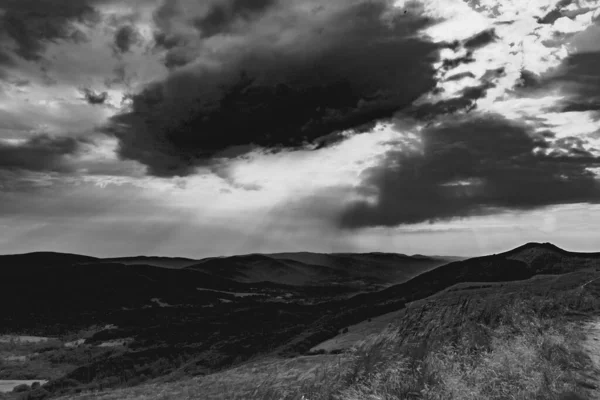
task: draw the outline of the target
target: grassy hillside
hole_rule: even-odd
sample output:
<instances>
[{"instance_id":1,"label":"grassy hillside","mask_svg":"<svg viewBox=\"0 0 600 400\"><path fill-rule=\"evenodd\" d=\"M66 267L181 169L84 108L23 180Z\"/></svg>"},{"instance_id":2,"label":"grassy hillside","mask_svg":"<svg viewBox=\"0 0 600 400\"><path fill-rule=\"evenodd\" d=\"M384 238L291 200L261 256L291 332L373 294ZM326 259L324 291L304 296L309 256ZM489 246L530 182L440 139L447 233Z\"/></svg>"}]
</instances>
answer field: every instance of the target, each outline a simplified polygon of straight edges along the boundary
<instances>
[{"instance_id":1,"label":"grassy hillside","mask_svg":"<svg viewBox=\"0 0 600 400\"><path fill-rule=\"evenodd\" d=\"M185 264L198 260L149 257L101 260L90 257L53 253L33 253L0 257L0 334L51 336L52 344L40 352L33 346L12 347L0 360L0 379L51 379L46 387L55 393L97 387L125 386L167 376L176 377L209 373L236 365L251 357L279 352L284 346L303 336L306 327L337 307L335 300L341 301L356 293L377 289L391 274L401 280L433 267L443 261L419 257L409 266L410 257L387 254L378 255L369 263L370 256L356 255L331 256L327 265L308 264L292 260L278 260L259 255L209 259L202 267L185 268ZM336 332L320 328L313 340L332 335ZM270 281L290 279L296 284L290 285ZM376 283L368 277L377 276L379 270L382 276ZM146 261L156 265L139 264Z\"/></svg>"},{"instance_id":2,"label":"grassy hillside","mask_svg":"<svg viewBox=\"0 0 600 400\"><path fill-rule=\"evenodd\" d=\"M459 284L426 299L412 303L390 320L382 331L365 338L341 354L325 354L284 359L271 357L249 361L233 369L205 376L96 393L85 393L67 396L63 400L143 400L233 399L281 400L446 399L593 399L594 376L588 375L595 367L582 345L584 331L580 328L587 319L600 317L600 273L594 267L566 274L541 276L517 282Z\"/></svg>"},{"instance_id":3,"label":"grassy hillside","mask_svg":"<svg viewBox=\"0 0 600 400\"><path fill-rule=\"evenodd\" d=\"M305 329L303 336L289 343L286 350L292 354L304 353L325 340L333 338L341 329L378 316L404 308L406 304L432 296L456 284L472 282L480 282L488 284L499 282L508 282L526 280L539 275L554 275L600 268L600 255L596 253L571 253L550 244L531 243L504 253L453 262L426 272L406 282L392 286L377 292L359 294L343 301L332 302L331 307L327 309L319 319Z\"/></svg>"},{"instance_id":4,"label":"grassy hillside","mask_svg":"<svg viewBox=\"0 0 600 400\"><path fill-rule=\"evenodd\" d=\"M341 346L324 348L331 350L346 351L368 333L376 333L388 325L397 326L395 340L402 346L426 343L434 352L436 343L459 343L458 338L487 332L488 337L505 320L500 315L519 301L526 301L535 295L535 302L529 305L540 320L556 323L556 318L566 318L574 312L594 311L600 257L596 254L570 253L547 244L530 244L506 253L450 263L426 272L408 281L379 291L356 294L356 289L345 285L299 286L264 282L246 283L189 268L175 269L98 262L85 264L29 266L25 269L30 275L2 266L0 273L8 272L11 280L0 280L0 310L5 318L1 333L53 336L59 345L37 354L20 349L19 356L28 356L26 364L0 364L0 378L41 379L41 373L51 368L64 372L62 376L46 374L51 381L43 387L55 395L81 391L126 387L151 382L180 381L191 376L213 377L252 362L267 360L283 365L289 360L309 355L312 348L339 335L355 335ZM339 365L347 365L349 354L337 354ZM304 387L310 379L297 379L292 376L289 380ZM356 330L356 324L371 324L368 329ZM364 261L382 256L360 255ZM71 342L81 342L73 348L66 346ZM369 269L364 265L354 268L358 271ZM33 369L39 376L25 375ZM263 257L253 257L253 261L262 262ZM253 374L241 369L249 378ZM491 331L480 330L487 325ZM557 315L550 314L554 306Z\"/></svg>"},{"instance_id":5,"label":"grassy hillside","mask_svg":"<svg viewBox=\"0 0 600 400\"><path fill-rule=\"evenodd\" d=\"M137 257L131 257L109 258L102 259L102 262L107 263L113 263L127 265L148 265L157 267L178 269L187 267L196 263L200 261L199 260L177 257L135 256Z\"/></svg>"},{"instance_id":6,"label":"grassy hillside","mask_svg":"<svg viewBox=\"0 0 600 400\"><path fill-rule=\"evenodd\" d=\"M339 253L330 254L308 253L279 253L277 254L254 254L239 256L210 258L202 260L186 268L224 278L246 283L267 281L289 285L342 285L359 289L378 289L408 280L417 275L449 262L450 258L419 256L415 257L390 253L371 253L361 254Z\"/></svg>"}]
</instances>

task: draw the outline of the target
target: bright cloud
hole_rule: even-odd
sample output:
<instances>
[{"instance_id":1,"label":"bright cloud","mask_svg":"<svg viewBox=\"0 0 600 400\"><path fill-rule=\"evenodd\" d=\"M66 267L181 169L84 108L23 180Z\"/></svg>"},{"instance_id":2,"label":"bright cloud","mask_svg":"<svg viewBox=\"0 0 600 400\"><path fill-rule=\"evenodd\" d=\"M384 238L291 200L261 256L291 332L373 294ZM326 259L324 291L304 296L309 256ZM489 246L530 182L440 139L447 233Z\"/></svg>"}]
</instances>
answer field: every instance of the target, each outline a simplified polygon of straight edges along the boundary
<instances>
[{"instance_id":1,"label":"bright cloud","mask_svg":"<svg viewBox=\"0 0 600 400\"><path fill-rule=\"evenodd\" d=\"M140 236L137 252L190 251L194 246L185 235L202 238L202 252L273 251L280 249L377 249L379 244L391 250L400 243L416 252L427 252L425 242L441 242L441 252L467 254L475 236L482 250L543 236L574 244L592 230L578 215L595 200L600 152L600 29L600 4L596 1L514 0L322 1L318 0L242 2L238 1L84 0L77 4L61 0L24 3L0 8L0 155L1 203L8 205L0 223L18 225L13 234L0 238L0 250L28 240L65 249L72 243L92 251L85 234L94 239L116 227L114 247L126 237ZM527 198L511 190L508 179L522 179L515 187L536 188ZM36 15L45 15L48 32L35 31ZM20 31L4 29L7 20L27 22ZM514 223L518 225L523 237L509 234ZM62 223L49 216L53 212L66 217ZM32 195L50 197L49 206ZM30 14L27 7L41 7L39 14ZM60 211L63 203L75 211ZM545 176L541 184L532 176ZM556 194L566 188L571 195Z\"/></svg>"}]
</instances>

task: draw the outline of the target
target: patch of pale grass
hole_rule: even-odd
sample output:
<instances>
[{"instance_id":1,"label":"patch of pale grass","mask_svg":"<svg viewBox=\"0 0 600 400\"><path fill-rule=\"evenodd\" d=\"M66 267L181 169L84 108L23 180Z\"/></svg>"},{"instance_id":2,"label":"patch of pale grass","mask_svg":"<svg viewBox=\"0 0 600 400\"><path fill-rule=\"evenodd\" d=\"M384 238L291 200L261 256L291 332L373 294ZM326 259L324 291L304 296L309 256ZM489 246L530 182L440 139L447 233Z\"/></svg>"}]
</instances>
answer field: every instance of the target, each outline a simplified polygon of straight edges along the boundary
<instances>
[{"instance_id":1,"label":"patch of pale grass","mask_svg":"<svg viewBox=\"0 0 600 400\"><path fill-rule=\"evenodd\" d=\"M156 384L152 383L144 384L130 388L117 389L94 393L85 393L61 397L60 400L212 400L250 400L254 399L267 400L296 399L300 400L302 395L315 392L317 387L324 386L318 389L321 394L327 391L326 386L340 378L340 371L349 361L338 355L320 355L322 356L300 357L292 359L267 359L256 361L225 371L201 377L184 379L174 382Z\"/></svg>"},{"instance_id":2,"label":"patch of pale grass","mask_svg":"<svg viewBox=\"0 0 600 400\"><path fill-rule=\"evenodd\" d=\"M429 356L426 363L439 380L438 384L430 388L425 388L424 392L432 399L532 399L539 398L552 399L569 390L573 390L574 386L569 380L569 373L542 356L542 341L535 337L523 335L508 339L493 339L492 350L476 356L465 355L460 349L446 348Z\"/></svg>"},{"instance_id":3,"label":"patch of pale grass","mask_svg":"<svg viewBox=\"0 0 600 400\"><path fill-rule=\"evenodd\" d=\"M190 400L194 399L219 400L382 400L415 399L446 400L561 399L562 393L577 392L571 370L585 367L585 360L569 335L569 325L559 326L535 318L520 327L520 332L515 332L514 326L501 325L491 332L489 349L475 351L466 343L448 344L432 349L419 345L402 344L397 332L390 329L370 337L354 348L349 357L343 360L334 356L302 357L286 360L263 360L216 374L167 384L148 384L133 388L95 394L72 396L68 400Z\"/></svg>"},{"instance_id":4,"label":"patch of pale grass","mask_svg":"<svg viewBox=\"0 0 600 400\"><path fill-rule=\"evenodd\" d=\"M521 325L519 334L515 334L514 326L502 325L493 331L490 348L486 350L474 351L465 344L446 344L432 351L427 351L421 359L400 346L393 333L387 332L378 337L367 340L357 352L360 356L351 370L351 383L337 395L336 400L377 400L406 399L457 400L544 399L548 400L561 399L564 393L577 392L573 371L585 368L586 360L569 334L569 326L553 327L546 322L534 318L526 322L515 315Z\"/></svg>"},{"instance_id":5,"label":"patch of pale grass","mask_svg":"<svg viewBox=\"0 0 600 400\"><path fill-rule=\"evenodd\" d=\"M211 400L391 400L414 399L445 400L559 400L579 397L566 397L565 393L577 393L576 373L590 367L590 360L580 347L581 338L574 326L559 318L571 305L588 307L589 300L578 292L572 291L564 295L526 301L521 299L509 304L490 300L487 312L493 317L486 326L478 323L476 318L459 327L454 341L444 337L439 341L425 340L412 344L406 342L397 329L389 328L378 334L371 336L353 348L350 354L341 356L325 355L287 359L255 361L217 374L165 384L148 384L133 388L94 394L69 397L68 400L190 400L194 399Z\"/></svg>"}]
</instances>

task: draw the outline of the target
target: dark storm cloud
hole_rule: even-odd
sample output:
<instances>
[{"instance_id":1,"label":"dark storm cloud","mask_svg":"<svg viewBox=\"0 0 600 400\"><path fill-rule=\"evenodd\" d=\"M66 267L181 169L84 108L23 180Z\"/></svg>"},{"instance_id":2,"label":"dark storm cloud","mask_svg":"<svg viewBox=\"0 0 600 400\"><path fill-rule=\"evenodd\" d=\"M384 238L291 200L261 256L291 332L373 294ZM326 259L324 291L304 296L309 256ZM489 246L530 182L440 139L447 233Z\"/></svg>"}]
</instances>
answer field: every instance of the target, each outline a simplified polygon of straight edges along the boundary
<instances>
[{"instance_id":1,"label":"dark storm cloud","mask_svg":"<svg viewBox=\"0 0 600 400\"><path fill-rule=\"evenodd\" d=\"M80 90L84 96L85 99L89 104L94 105L101 105L105 103L108 98L108 93L106 92L100 92L98 93L88 88L84 88Z\"/></svg>"},{"instance_id":2,"label":"dark storm cloud","mask_svg":"<svg viewBox=\"0 0 600 400\"><path fill-rule=\"evenodd\" d=\"M172 21L182 13L181 9L179 7L179 3L175 1L163 1L158 8L154 11L153 16L154 23L157 29L154 33L155 46L161 48L168 49L172 49L185 43L185 39L180 35L173 32L172 25L173 25Z\"/></svg>"},{"instance_id":3,"label":"dark storm cloud","mask_svg":"<svg viewBox=\"0 0 600 400\"><path fill-rule=\"evenodd\" d=\"M38 135L27 140L26 142L18 144L11 144L0 142L0 170L19 170L43 172L57 171L58 172L67 172L71 169L67 161L68 156L76 155L81 149L82 140L71 137L53 137L46 135Z\"/></svg>"},{"instance_id":4,"label":"dark storm cloud","mask_svg":"<svg viewBox=\"0 0 600 400\"><path fill-rule=\"evenodd\" d=\"M580 6L579 1L567 0L560 0L553 9L543 16L537 18L537 22L541 24L547 24L551 25L555 23L559 18L566 17L573 19L579 15L584 14L592 10L592 9ZM575 9L565 9L574 2L578 7Z\"/></svg>"},{"instance_id":5,"label":"dark storm cloud","mask_svg":"<svg viewBox=\"0 0 600 400\"><path fill-rule=\"evenodd\" d=\"M456 81L467 78L475 78L475 75L471 72L461 72L463 73L459 73L449 76L451 77L446 78L445 81Z\"/></svg>"},{"instance_id":6,"label":"dark storm cloud","mask_svg":"<svg viewBox=\"0 0 600 400\"><path fill-rule=\"evenodd\" d=\"M538 76L526 70L522 71L519 84L515 87L514 92L517 96L533 96L542 95L550 90L560 90L563 98L554 111L560 112L579 111L600 111L600 52L570 53L559 66L546 75Z\"/></svg>"},{"instance_id":7,"label":"dark storm cloud","mask_svg":"<svg viewBox=\"0 0 600 400\"><path fill-rule=\"evenodd\" d=\"M560 0L557 4L552 10L542 17L537 19L537 22L541 24L548 24L552 25L555 21L563 16L562 8L567 6L572 3L572 0Z\"/></svg>"},{"instance_id":8,"label":"dark storm cloud","mask_svg":"<svg viewBox=\"0 0 600 400\"><path fill-rule=\"evenodd\" d=\"M408 113L414 117L421 120L430 120L445 114L452 114L461 111L471 111L476 108L476 101L484 97L488 90L494 86L494 85L488 82L486 82L476 86L467 87L461 90L459 94L451 99L439 101L434 103L426 103L417 107L407 110Z\"/></svg>"},{"instance_id":9,"label":"dark storm cloud","mask_svg":"<svg viewBox=\"0 0 600 400\"><path fill-rule=\"evenodd\" d=\"M571 94L565 101L565 111L570 110L576 111L599 110L600 96L600 52L593 52L589 53L581 53L569 55L563 65L563 70L545 82L549 84L557 83L566 85L565 90Z\"/></svg>"},{"instance_id":10,"label":"dark storm cloud","mask_svg":"<svg viewBox=\"0 0 600 400\"><path fill-rule=\"evenodd\" d=\"M542 136L533 135L524 125L493 115L467 116L440 126L426 128L422 132L422 152L399 150L389 152L379 165L367 171L362 186L362 192L376 196L375 202L358 201L351 204L341 215L339 222L343 228L357 228L373 226L392 226L491 213L501 210L528 209L557 204L600 201L600 185L594 174L585 168L600 166L600 159L584 151L580 139L573 138L549 145Z\"/></svg>"},{"instance_id":11,"label":"dark storm cloud","mask_svg":"<svg viewBox=\"0 0 600 400\"><path fill-rule=\"evenodd\" d=\"M476 61L473 55L473 51L468 51L465 55L460 57L448 59L443 59L441 69L447 71L455 68L462 64L470 64Z\"/></svg>"},{"instance_id":12,"label":"dark storm cloud","mask_svg":"<svg viewBox=\"0 0 600 400\"><path fill-rule=\"evenodd\" d=\"M3 0L0 6L4 11L0 16L0 46L5 47L8 41L14 42L16 54L20 57L32 61L39 60L47 43L59 40L67 40L78 41L82 40L82 34L71 25L75 21L88 23L96 21L97 15L92 5L98 0Z\"/></svg>"},{"instance_id":13,"label":"dark storm cloud","mask_svg":"<svg viewBox=\"0 0 600 400\"><path fill-rule=\"evenodd\" d=\"M267 12L271 8L277 5L280 0L215 0L210 2L201 14L191 18L191 24L195 31L196 36L207 38L220 34L229 33L236 24L242 24L251 22ZM189 18L182 10L179 3L175 1L163 1L154 13L154 20L157 30L155 34L155 45L170 50L176 48L173 52L168 52L165 61L166 66L170 68L176 66L183 65L193 60L186 58L187 54L178 48L187 44L189 38L173 29L173 25L177 25L181 20Z\"/></svg>"},{"instance_id":14,"label":"dark storm cloud","mask_svg":"<svg viewBox=\"0 0 600 400\"><path fill-rule=\"evenodd\" d=\"M0 49L0 65L12 65L14 62L10 54L6 51L1 48Z\"/></svg>"},{"instance_id":15,"label":"dark storm cloud","mask_svg":"<svg viewBox=\"0 0 600 400\"><path fill-rule=\"evenodd\" d=\"M226 1L215 2L209 9L205 16L199 17L194 20L194 26L200 31L202 36L209 37L229 31L234 24L239 21L247 21L259 15L269 8L276 4L278 0L230 0Z\"/></svg>"},{"instance_id":16,"label":"dark storm cloud","mask_svg":"<svg viewBox=\"0 0 600 400\"><path fill-rule=\"evenodd\" d=\"M523 69L520 73L520 78L516 85L518 89L519 88L523 88L527 89L534 88L538 88L540 85L540 79L536 75L531 72Z\"/></svg>"},{"instance_id":17,"label":"dark storm cloud","mask_svg":"<svg viewBox=\"0 0 600 400\"><path fill-rule=\"evenodd\" d=\"M476 35L465 41L464 45L466 48L471 50L486 46L496 40L497 37L494 30L490 29L491 30L486 30Z\"/></svg>"},{"instance_id":18,"label":"dark storm cloud","mask_svg":"<svg viewBox=\"0 0 600 400\"><path fill-rule=\"evenodd\" d=\"M140 39L139 33L135 27L131 25L125 25L117 29L114 36L114 46L115 50L119 53L125 53L129 51L135 45L139 43Z\"/></svg>"},{"instance_id":19,"label":"dark storm cloud","mask_svg":"<svg viewBox=\"0 0 600 400\"><path fill-rule=\"evenodd\" d=\"M398 110L410 105L415 99L435 86L433 63L437 56L437 46L414 37L417 30L429 24L428 20L393 10L387 1L367 1L348 5L332 14L319 30L305 30L297 41L284 48L268 43L250 43L225 55L223 65L215 68L196 66L174 71L166 80L152 84L134 97L131 112L115 116L107 130L120 139L120 155L124 158L136 160L148 166L150 174L161 176L180 176L192 173L197 166L206 164L216 157L239 155L257 146L268 148L299 147L335 132L361 126L375 120L390 117ZM309 26L311 21L295 21Z\"/></svg>"}]
</instances>

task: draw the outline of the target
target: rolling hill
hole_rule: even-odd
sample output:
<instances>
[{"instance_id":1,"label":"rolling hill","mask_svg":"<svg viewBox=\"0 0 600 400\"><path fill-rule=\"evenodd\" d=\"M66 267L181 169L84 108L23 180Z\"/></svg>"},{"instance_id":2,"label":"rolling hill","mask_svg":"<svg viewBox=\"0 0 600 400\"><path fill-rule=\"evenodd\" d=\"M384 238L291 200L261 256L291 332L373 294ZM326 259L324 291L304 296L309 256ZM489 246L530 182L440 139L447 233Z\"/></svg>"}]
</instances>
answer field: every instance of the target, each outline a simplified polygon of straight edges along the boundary
<instances>
[{"instance_id":1,"label":"rolling hill","mask_svg":"<svg viewBox=\"0 0 600 400\"><path fill-rule=\"evenodd\" d=\"M460 258L439 256L429 257L420 255L410 256L392 253L367 253L363 254L345 253L328 254L304 252L293 253L255 254L199 259L176 257L142 256L107 258L100 258L70 254L47 252L37 252L25 254L0 256L0 268L5 268L5 273L13 266L18 269L31 268L33 272L46 267L51 268L78 265L93 267L112 265L154 267L170 269L184 269L197 271L217 279L224 279L242 283L270 282L279 284L299 286L312 285L352 285L357 288L368 287L372 289L405 281L421 273Z\"/></svg>"},{"instance_id":2,"label":"rolling hill","mask_svg":"<svg viewBox=\"0 0 600 400\"><path fill-rule=\"evenodd\" d=\"M421 274L406 282L394 285L380 291L358 294L342 301L334 301L335 305L330 313L324 313L321 317L305 330L303 337L289 343L286 352L303 353L324 341L336 335L328 335L324 332L336 332L346 326L404 308L406 304L432 296L457 284L471 282L506 282L526 280L538 275L556 275L588 270L600 269L600 253L580 253L570 252L548 243L529 243L503 253L452 262Z\"/></svg>"},{"instance_id":3,"label":"rolling hill","mask_svg":"<svg viewBox=\"0 0 600 400\"><path fill-rule=\"evenodd\" d=\"M503 282L528 282L532 279L581 273L583 280L600 268L600 253L571 253L550 244L531 243L504 253L462 260L380 253L347 254L284 253L263 255L257 254L196 260L180 259L160 266L137 264L147 259L140 257L125 259L99 259L84 256L40 253L0 257L0 314L3 322L0 334L38 335L73 341L80 340L82 348L70 350L63 347L50 350L39 357L50 360L71 360L62 367L68 372L59 379L54 378L44 387L56 394L79 388L111 387L148 380L207 374L235 366L254 356L295 357L336 336L344 328L389 313L398 312L402 315L421 300L468 285L490 287ZM406 319L413 326L419 326L412 312ZM11 377L19 376L20 367L14 366ZM432 320L441 318L446 314L437 312ZM154 256L151 261L165 261Z\"/></svg>"},{"instance_id":4,"label":"rolling hill","mask_svg":"<svg viewBox=\"0 0 600 400\"><path fill-rule=\"evenodd\" d=\"M177 257L168 257L146 256L135 256L133 257L109 258L101 259L105 263L113 263L127 265L146 265L158 267L175 269L184 268L197 263L199 260Z\"/></svg>"},{"instance_id":5,"label":"rolling hill","mask_svg":"<svg viewBox=\"0 0 600 400\"><path fill-rule=\"evenodd\" d=\"M386 253L348 254L341 253L333 254L306 253L280 253L276 254L255 254L229 257L209 258L185 268L240 282L259 282L266 281L296 286L309 285L339 285L359 287L369 285L382 287L405 281L419 274L449 262L451 258L421 256L413 257L400 254Z\"/></svg>"}]
</instances>

